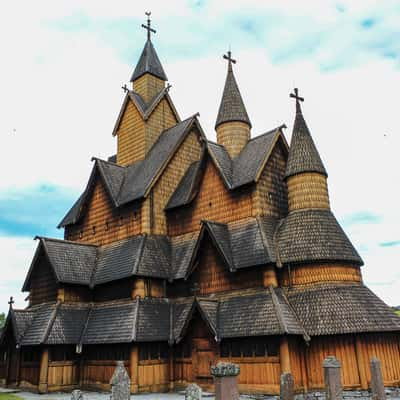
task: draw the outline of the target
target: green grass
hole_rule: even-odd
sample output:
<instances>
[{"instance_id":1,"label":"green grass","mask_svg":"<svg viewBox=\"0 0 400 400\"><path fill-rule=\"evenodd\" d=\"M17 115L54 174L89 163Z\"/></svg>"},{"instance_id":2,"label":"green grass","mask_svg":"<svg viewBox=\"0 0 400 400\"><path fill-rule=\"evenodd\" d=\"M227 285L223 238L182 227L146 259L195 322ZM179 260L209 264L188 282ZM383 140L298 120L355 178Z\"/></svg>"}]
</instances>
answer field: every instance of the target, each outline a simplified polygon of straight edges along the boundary
<instances>
[{"instance_id":1,"label":"green grass","mask_svg":"<svg viewBox=\"0 0 400 400\"><path fill-rule=\"evenodd\" d=\"M0 393L0 400L22 400L22 398L16 395L12 394L4 393Z\"/></svg>"}]
</instances>

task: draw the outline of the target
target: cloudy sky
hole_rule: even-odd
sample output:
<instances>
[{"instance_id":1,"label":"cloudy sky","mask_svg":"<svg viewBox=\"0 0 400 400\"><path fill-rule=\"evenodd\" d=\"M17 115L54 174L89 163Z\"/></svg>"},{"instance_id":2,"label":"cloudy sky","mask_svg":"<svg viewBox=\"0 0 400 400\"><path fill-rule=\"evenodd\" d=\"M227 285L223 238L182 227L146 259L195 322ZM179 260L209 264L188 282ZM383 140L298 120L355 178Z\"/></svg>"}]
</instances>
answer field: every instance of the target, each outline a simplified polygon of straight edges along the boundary
<instances>
[{"instance_id":1,"label":"cloudy sky","mask_svg":"<svg viewBox=\"0 0 400 400\"><path fill-rule=\"evenodd\" d=\"M287 123L286 137L290 139L295 107L288 94L297 85L306 99L303 111L329 174L329 186L333 211L365 260L363 272L365 282L390 305L400 305L400 163L399 159L400 133L399 103L400 97L400 3L396 1L331 1L189 0L149 1L115 0L111 2L95 0L15 0L1 4L0 21L0 150L0 253L2 257L0 287L0 311L6 311L9 295L15 296L18 307L24 307L24 295L19 291L36 247L34 235L62 237L62 232L54 228L85 186L92 164L91 156L104 158L115 153L116 144L111 132L123 98L121 85L128 82L145 40L145 31L139 27L145 21L144 12L150 8L156 32L153 41L172 86L171 95L182 118L200 111L200 120L209 138L215 138L214 125L226 73L226 63L221 56L230 46L236 60L235 73L253 125L252 135L258 135L282 123Z\"/></svg>"}]
</instances>

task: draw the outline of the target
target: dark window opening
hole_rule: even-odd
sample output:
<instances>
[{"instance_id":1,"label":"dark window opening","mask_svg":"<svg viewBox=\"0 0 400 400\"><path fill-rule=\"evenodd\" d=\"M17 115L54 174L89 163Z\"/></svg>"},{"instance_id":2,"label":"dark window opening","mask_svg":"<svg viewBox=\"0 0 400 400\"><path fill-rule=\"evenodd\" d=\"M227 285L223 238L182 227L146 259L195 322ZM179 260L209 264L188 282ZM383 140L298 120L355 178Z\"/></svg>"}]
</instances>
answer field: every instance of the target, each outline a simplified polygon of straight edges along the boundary
<instances>
[{"instance_id":1,"label":"dark window opening","mask_svg":"<svg viewBox=\"0 0 400 400\"><path fill-rule=\"evenodd\" d=\"M234 358L243 357L271 357L279 355L279 337L273 336L269 337L258 337L238 339L229 339L221 341L220 350L220 356L225 358L230 357Z\"/></svg>"},{"instance_id":2,"label":"dark window opening","mask_svg":"<svg viewBox=\"0 0 400 400\"><path fill-rule=\"evenodd\" d=\"M191 345L190 341L185 341L181 342L175 347L174 352L175 358L190 358L192 354L191 353Z\"/></svg>"},{"instance_id":3,"label":"dark window opening","mask_svg":"<svg viewBox=\"0 0 400 400\"><path fill-rule=\"evenodd\" d=\"M143 343L139 344L139 361L154 360L160 360L168 358L169 351L169 347L167 343L163 342L154 342L150 343Z\"/></svg>"},{"instance_id":4,"label":"dark window opening","mask_svg":"<svg viewBox=\"0 0 400 400\"><path fill-rule=\"evenodd\" d=\"M42 352L40 348L30 347L26 347L22 349L22 362L33 363L39 363L40 361Z\"/></svg>"},{"instance_id":5,"label":"dark window opening","mask_svg":"<svg viewBox=\"0 0 400 400\"><path fill-rule=\"evenodd\" d=\"M91 360L95 361L99 360L104 361L114 361L123 360L125 361L130 359L130 351L131 347L130 344L115 344L113 345L89 346L84 346L83 348L84 358L87 360Z\"/></svg>"},{"instance_id":6,"label":"dark window opening","mask_svg":"<svg viewBox=\"0 0 400 400\"><path fill-rule=\"evenodd\" d=\"M76 359L76 355L75 346L58 346L56 347L50 348L50 361L73 361Z\"/></svg>"}]
</instances>

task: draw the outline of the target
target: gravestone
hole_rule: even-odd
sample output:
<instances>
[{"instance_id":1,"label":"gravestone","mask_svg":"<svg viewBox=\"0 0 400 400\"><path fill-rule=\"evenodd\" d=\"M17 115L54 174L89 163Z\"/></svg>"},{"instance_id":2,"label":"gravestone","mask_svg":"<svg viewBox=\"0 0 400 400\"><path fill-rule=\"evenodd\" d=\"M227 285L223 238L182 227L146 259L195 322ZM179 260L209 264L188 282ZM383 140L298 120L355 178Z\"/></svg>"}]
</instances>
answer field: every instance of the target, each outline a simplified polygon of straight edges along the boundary
<instances>
[{"instance_id":1,"label":"gravestone","mask_svg":"<svg viewBox=\"0 0 400 400\"><path fill-rule=\"evenodd\" d=\"M280 382L280 399L283 400L293 400L294 398L294 382L292 374L286 372L281 375Z\"/></svg>"},{"instance_id":2,"label":"gravestone","mask_svg":"<svg viewBox=\"0 0 400 400\"><path fill-rule=\"evenodd\" d=\"M186 389L185 394L185 400L201 400L202 398L202 390L198 385L194 384L190 384Z\"/></svg>"},{"instance_id":3,"label":"gravestone","mask_svg":"<svg viewBox=\"0 0 400 400\"><path fill-rule=\"evenodd\" d=\"M371 377L371 384L372 400L385 400L386 398L385 390L384 385L380 361L376 358L372 358L370 363Z\"/></svg>"},{"instance_id":4,"label":"gravestone","mask_svg":"<svg viewBox=\"0 0 400 400\"><path fill-rule=\"evenodd\" d=\"M73 390L71 394L71 400L81 400L85 399L83 397L83 392L82 394L81 390Z\"/></svg>"},{"instance_id":5,"label":"gravestone","mask_svg":"<svg viewBox=\"0 0 400 400\"><path fill-rule=\"evenodd\" d=\"M221 362L214 366L211 367L211 374L214 378L215 386L215 400L239 400L239 394L237 381L237 377L240 373L240 369L238 365L230 363L225 363Z\"/></svg>"},{"instance_id":6,"label":"gravestone","mask_svg":"<svg viewBox=\"0 0 400 400\"><path fill-rule=\"evenodd\" d=\"M130 400L130 378L124 366L123 361L117 361L117 366L112 377L110 381L111 387L111 400Z\"/></svg>"},{"instance_id":7,"label":"gravestone","mask_svg":"<svg viewBox=\"0 0 400 400\"><path fill-rule=\"evenodd\" d=\"M339 361L333 356L328 356L323 363L324 375L326 394L326 400L342 400L343 396L343 391L341 379L341 366Z\"/></svg>"}]
</instances>

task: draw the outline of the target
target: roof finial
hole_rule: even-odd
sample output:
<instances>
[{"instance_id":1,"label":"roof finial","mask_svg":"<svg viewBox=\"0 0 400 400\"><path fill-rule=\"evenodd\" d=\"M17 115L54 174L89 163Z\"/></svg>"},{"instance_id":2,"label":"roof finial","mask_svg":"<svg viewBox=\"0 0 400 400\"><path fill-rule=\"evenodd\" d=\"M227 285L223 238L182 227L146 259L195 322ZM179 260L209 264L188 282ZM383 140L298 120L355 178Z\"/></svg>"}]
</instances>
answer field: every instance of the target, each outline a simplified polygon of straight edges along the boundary
<instances>
[{"instance_id":1,"label":"roof finial","mask_svg":"<svg viewBox=\"0 0 400 400\"><path fill-rule=\"evenodd\" d=\"M235 64L236 62L236 60L232 58L232 54L229 46L229 49L226 56L226 54L223 55L223 56L224 59L228 60L228 68L231 68L232 63Z\"/></svg>"},{"instance_id":2,"label":"roof finial","mask_svg":"<svg viewBox=\"0 0 400 400\"><path fill-rule=\"evenodd\" d=\"M156 33L156 30L152 29L151 26L151 22L150 18L151 12L145 12L145 13L147 17L147 25L142 24L141 26L145 29L147 30L147 40L150 41L151 37L151 32L154 33Z\"/></svg>"},{"instance_id":3,"label":"roof finial","mask_svg":"<svg viewBox=\"0 0 400 400\"><path fill-rule=\"evenodd\" d=\"M12 308L12 306L15 302L12 295L11 297L10 295L10 299L8 303L10 308Z\"/></svg>"},{"instance_id":4,"label":"roof finial","mask_svg":"<svg viewBox=\"0 0 400 400\"><path fill-rule=\"evenodd\" d=\"M298 93L298 88L294 88L294 94L292 93L290 93L290 97L296 99L296 112L297 112L301 113L300 102L304 102L304 98L299 96Z\"/></svg>"}]
</instances>

